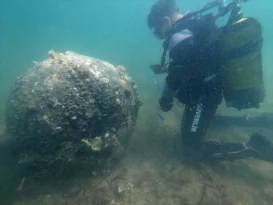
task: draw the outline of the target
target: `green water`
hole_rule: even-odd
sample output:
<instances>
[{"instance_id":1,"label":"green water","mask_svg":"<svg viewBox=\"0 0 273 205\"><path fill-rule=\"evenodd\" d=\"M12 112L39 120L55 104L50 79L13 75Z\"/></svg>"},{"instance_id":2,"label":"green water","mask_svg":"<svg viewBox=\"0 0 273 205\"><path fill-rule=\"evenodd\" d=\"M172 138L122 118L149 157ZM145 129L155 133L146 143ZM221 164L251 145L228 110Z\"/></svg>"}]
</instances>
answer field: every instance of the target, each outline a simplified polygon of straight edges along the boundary
<instances>
[{"instance_id":1,"label":"green water","mask_svg":"<svg viewBox=\"0 0 273 205\"><path fill-rule=\"evenodd\" d=\"M47 52L51 49L61 52L70 50L103 59L117 65L119 64L124 65L140 87L146 89L140 90L146 101L149 97L156 97L153 88L154 86L150 78L148 68L150 64L158 62L161 54L161 43L156 40L148 29L146 21L147 15L153 2L152 0L142 0L138 1L128 0L97 1L85 0L46 0L42 1L28 0L23 1L17 0L1 0L0 5L0 52L1 56L0 67L0 111L3 112L9 89L16 77L23 73L33 65L32 61L41 61L47 57ZM263 34L265 40L263 53L265 82L268 94L267 99L268 102L273 102L273 86L269 83L273 76L273 71L272 67L273 61L272 57L273 39L272 15L273 3L269 0L253 0L243 6L244 14L254 16L260 20L264 30ZM180 0L178 4L182 12L201 8L206 1L185 1Z\"/></svg>"},{"instance_id":2,"label":"green water","mask_svg":"<svg viewBox=\"0 0 273 205\"><path fill-rule=\"evenodd\" d=\"M154 64L159 62L162 50L160 42L156 40L147 26L146 19L151 6L154 1L150 0L45 0L0 0L0 116L0 123L2 123L8 96L10 89L17 77L25 72L33 65L33 61L41 61L47 58L48 51L52 49L58 52L63 52L70 50L85 55L96 57L109 62L115 65L121 65L125 66L139 88L141 100L144 104L141 113L149 113L153 116L152 120L158 120L154 114L158 105L158 100L159 94L157 89L151 78L148 68L150 64ZM263 60L264 78L267 94L266 99L267 111L273 112L272 103L273 105L273 88L272 84L273 74L273 60L272 56L273 50L273 29L272 25L273 19L273 4L272 0L251 0L243 6L243 11L246 15L255 17L260 21L263 27L264 46L263 51ZM201 8L207 0L178 0L178 5L183 13L184 12ZM145 134L145 123L141 122L143 126L139 132L143 137ZM167 120L176 115L173 113L167 116ZM163 77L159 77L159 82L163 83Z\"/></svg>"}]
</instances>

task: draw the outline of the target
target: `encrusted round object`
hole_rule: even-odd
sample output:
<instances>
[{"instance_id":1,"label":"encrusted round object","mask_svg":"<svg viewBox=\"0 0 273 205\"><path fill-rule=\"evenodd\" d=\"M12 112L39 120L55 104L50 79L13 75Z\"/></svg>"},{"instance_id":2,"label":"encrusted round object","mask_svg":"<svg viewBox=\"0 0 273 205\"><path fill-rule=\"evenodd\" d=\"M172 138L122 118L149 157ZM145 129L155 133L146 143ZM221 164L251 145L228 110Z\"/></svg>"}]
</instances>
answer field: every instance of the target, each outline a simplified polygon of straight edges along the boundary
<instances>
[{"instance_id":1,"label":"encrusted round object","mask_svg":"<svg viewBox=\"0 0 273 205\"><path fill-rule=\"evenodd\" d=\"M116 67L109 63L102 60L78 54L74 52L68 51L64 53L57 53L50 50L49 58L42 62L38 63L24 75L18 78L11 92L8 104L7 120L6 124L9 132L13 135L16 146L15 152L19 158L19 162L29 165L37 170L41 171L50 170L49 167L55 167L59 170L59 164L66 165L75 165L83 167L92 167L95 171L101 166L106 165L112 159L116 159L120 157L129 140L136 122L138 111L142 103L141 103L136 85L128 75L124 67L120 66Z\"/></svg>"}]
</instances>

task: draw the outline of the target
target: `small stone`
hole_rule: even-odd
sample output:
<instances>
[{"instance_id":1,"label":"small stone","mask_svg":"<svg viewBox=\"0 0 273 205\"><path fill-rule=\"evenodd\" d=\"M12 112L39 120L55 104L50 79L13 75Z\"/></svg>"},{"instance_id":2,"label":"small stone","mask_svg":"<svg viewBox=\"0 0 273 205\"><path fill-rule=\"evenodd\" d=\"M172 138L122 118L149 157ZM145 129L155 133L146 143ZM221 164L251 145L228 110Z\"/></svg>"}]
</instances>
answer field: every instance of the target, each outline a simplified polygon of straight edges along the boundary
<instances>
[{"instance_id":1,"label":"small stone","mask_svg":"<svg viewBox=\"0 0 273 205\"><path fill-rule=\"evenodd\" d=\"M100 151L102 148L103 143L101 137L97 137L93 139L91 144L93 144L91 146L92 150L96 151Z\"/></svg>"}]
</instances>

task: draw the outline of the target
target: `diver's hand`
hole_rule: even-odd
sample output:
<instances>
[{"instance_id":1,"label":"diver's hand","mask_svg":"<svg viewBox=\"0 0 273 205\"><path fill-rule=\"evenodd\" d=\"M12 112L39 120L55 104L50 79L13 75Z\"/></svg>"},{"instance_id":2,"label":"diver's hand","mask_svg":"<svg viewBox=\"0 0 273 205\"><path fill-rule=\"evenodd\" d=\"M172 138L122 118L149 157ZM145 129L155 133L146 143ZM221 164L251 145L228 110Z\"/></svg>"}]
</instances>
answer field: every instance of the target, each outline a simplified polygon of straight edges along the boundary
<instances>
[{"instance_id":1,"label":"diver's hand","mask_svg":"<svg viewBox=\"0 0 273 205\"><path fill-rule=\"evenodd\" d=\"M162 111L167 112L171 110L173 106L172 100L171 102L169 99L164 98L160 98L159 101L160 106L162 110Z\"/></svg>"}]
</instances>

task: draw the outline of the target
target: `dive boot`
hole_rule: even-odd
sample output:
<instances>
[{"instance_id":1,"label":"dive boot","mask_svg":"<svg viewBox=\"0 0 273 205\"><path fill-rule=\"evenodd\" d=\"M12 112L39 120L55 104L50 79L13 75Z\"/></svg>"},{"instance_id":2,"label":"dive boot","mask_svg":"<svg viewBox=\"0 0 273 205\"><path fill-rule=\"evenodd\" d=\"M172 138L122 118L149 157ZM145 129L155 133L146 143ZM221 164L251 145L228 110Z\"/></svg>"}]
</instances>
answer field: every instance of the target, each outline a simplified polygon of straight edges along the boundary
<instances>
[{"instance_id":1,"label":"dive boot","mask_svg":"<svg viewBox=\"0 0 273 205\"><path fill-rule=\"evenodd\" d=\"M273 162L273 141L268 138L268 137L261 135L257 133L254 133L246 144L250 149L256 153L256 157L255 158L267 161Z\"/></svg>"}]
</instances>

